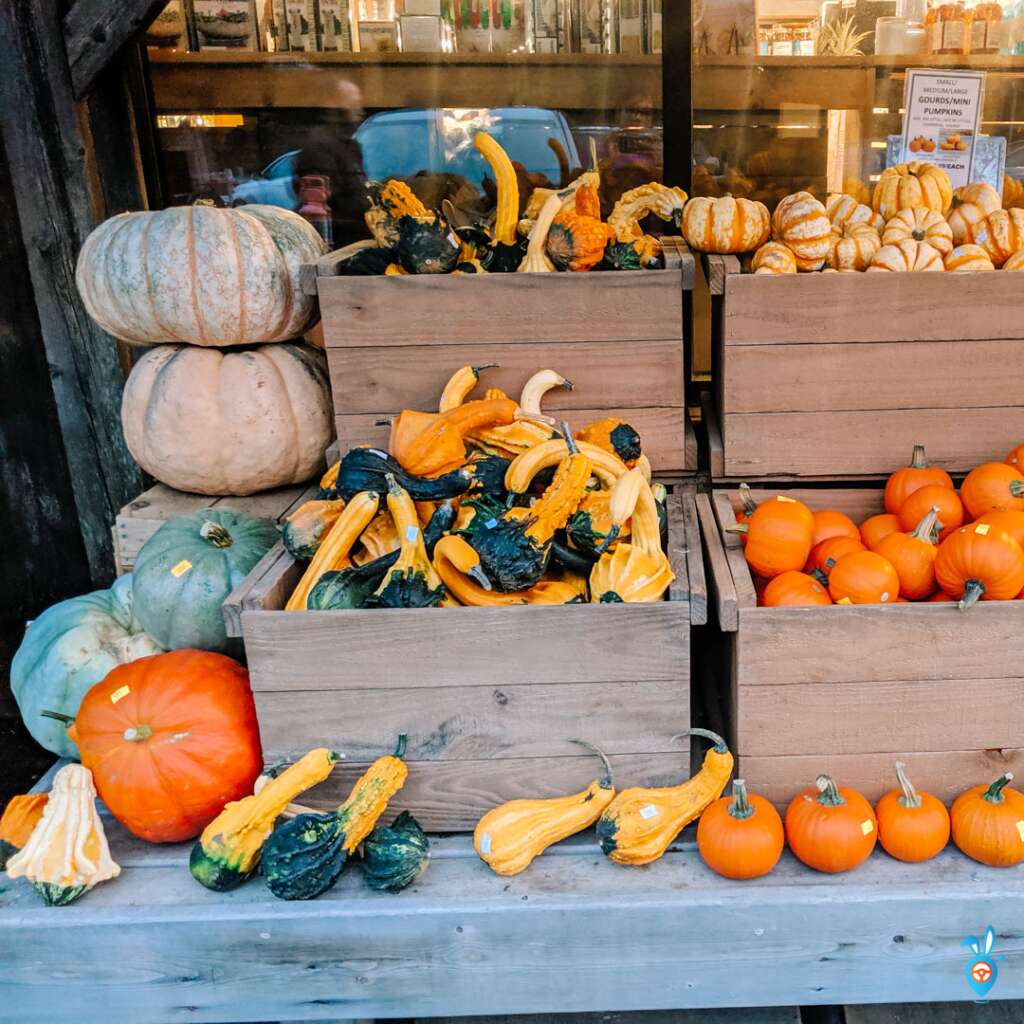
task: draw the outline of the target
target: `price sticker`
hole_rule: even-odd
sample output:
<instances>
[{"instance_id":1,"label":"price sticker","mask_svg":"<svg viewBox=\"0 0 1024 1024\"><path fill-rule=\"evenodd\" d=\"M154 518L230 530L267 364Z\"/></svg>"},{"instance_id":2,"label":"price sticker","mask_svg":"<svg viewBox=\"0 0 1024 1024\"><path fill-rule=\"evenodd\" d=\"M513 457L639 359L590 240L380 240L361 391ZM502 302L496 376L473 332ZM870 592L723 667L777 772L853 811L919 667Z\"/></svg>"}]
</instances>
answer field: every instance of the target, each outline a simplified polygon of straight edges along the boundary
<instances>
[{"instance_id":1,"label":"price sticker","mask_svg":"<svg viewBox=\"0 0 1024 1024\"><path fill-rule=\"evenodd\" d=\"M852 600L848 597L844 597L840 599L836 603L840 605L852 605Z\"/></svg>"},{"instance_id":2,"label":"price sticker","mask_svg":"<svg viewBox=\"0 0 1024 1024\"><path fill-rule=\"evenodd\" d=\"M492 518L484 523L484 527L489 530L495 528L498 522L496 518Z\"/></svg>"},{"instance_id":3,"label":"price sticker","mask_svg":"<svg viewBox=\"0 0 1024 1024\"><path fill-rule=\"evenodd\" d=\"M786 496L780 495L776 497L777 502L790 503L796 503L795 499L790 498Z\"/></svg>"},{"instance_id":4,"label":"price sticker","mask_svg":"<svg viewBox=\"0 0 1024 1024\"><path fill-rule=\"evenodd\" d=\"M1015 823L1022 842L1024 842L1024 820L1019 820Z\"/></svg>"},{"instance_id":5,"label":"price sticker","mask_svg":"<svg viewBox=\"0 0 1024 1024\"><path fill-rule=\"evenodd\" d=\"M657 816L658 812L657 808L655 806L648 804L641 808L639 811L640 816L646 820L651 818Z\"/></svg>"},{"instance_id":6,"label":"price sticker","mask_svg":"<svg viewBox=\"0 0 1024 1024\"><path fill-rule=\"evenodd\" d=\"M406 528L405 537L406 541L411 543L416 541L419 535L419 529L416 525L411 525Z\"/></svg>"},{"instance_id":7,"label":"price sticker","mask_svg":"<svg viewBox=\"0 0 1024 1024\"><path fill-rule=\"evenodd\" d=\"M127 685L123 685L112 693L110 696L110 703L115 704L130 694L130 687Z\"/></svg>"},{"instance_id":8,"label":"price sticker","mask_svg":"<svg viewBox=\"0 0 1024 1024\"><path fill-rule=\"evenodd\" d=\"M990 524L977 524L974 531L977 535L986 536L989 532L990 528Z\"/></svg>"},{"instance_id":9,"label":"price sticker","mask_svg":"<svg viewBox=\"0 0 1024 1024\"><path fill-rule=\"evenodd\" d=\"M191 562L187 560L182 560L170 569L170 574L176 578L180 577L189 570L193 567Z\"/></svg>"},{"instance_id":10,"label":"price sticker","mask_svg":"<svg viewBox=\"0 0 1024 1024\"><path fill-rule=\"evenodd\" d=\"M872 833L874 829L874 823L870 819L864 820L861 824L861 830L864 835L868 835Z\"/></svg>"},{"instance_id":11,"label":"price sticker","mask_svg":"<svg viewBox=\"0 0 1024 1024\"><path fill-rule=\"evenodd\" d=\"M484 854L490 854L492 847L492 842L490 834L486 833L481 837L480 844L481 852Z\"/></svg>"}]
</instances>

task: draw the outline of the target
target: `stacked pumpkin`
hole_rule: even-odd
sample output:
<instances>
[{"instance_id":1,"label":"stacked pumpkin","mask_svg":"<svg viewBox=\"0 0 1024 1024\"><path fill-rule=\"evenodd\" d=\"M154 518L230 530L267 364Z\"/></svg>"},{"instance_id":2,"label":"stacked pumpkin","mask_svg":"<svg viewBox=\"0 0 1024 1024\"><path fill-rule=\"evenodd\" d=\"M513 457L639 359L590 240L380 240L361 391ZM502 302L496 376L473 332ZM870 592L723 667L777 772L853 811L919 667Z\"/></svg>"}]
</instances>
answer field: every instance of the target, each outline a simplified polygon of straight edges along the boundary
<instances>
[{"instance_id":1,"label":"stacked pumpkin","mask_svg":"<svg viewBox=\"0 0 1024 1024\"><path fill-rule=\"evenodd\" d=\"M324 253L322 238L303 218L282 208L254 205L232 210L197 204L160 211L121 214L101 224L87 239L79 256L75 280L87 311L111 335L132 344L154 346L137 361L124 389L121 420L129 451L147 473L175 489L210 495L242 495L306 481L315 474L333 434L333 411L323 354L301 343L301 334L315 323L316 301L302 292L299 269Z\"/></svg>"},{"instance_id":2,"label":"stacked pumpkin","mask_svg":"<svg viewBox=\"0 0 1024 1024\"><path fill-rule=\"evenodd\" d=\"M895 603L901 601L958 602L962 611L981 601L1004 601L1024 598L1024 475L1018 467L1022 448L1015 449L1004 463L985 463L970 472L957 492L947 472L927 464L923 447L916 446L909 466L892 473L885 487L885 513L871 516L858 526L846 514L833 510L811 511L803 502L781 495L756 505L746 488L741 487L742 509L736 523L725 530L742 536L746 561L754 573L761 604L767 607Z\"/></svg>"},{"instance_id":3,"label":"stacked pumpkin","mask_svg":"<svg viewBox=\"0 0 1024 1024\"><path fill-rule=\"evenodd\" d=\"M553 388L573 385L554 371L542 370L528 380L517 403L498 389L489 389L484 399L467 401L484 366L456 370L444 389L435 412L404 410L392 421L389 451L354 447L323 477L320 493L286 521L282 538L291 555L308 566L286 605L288 610L632 602L658 602L675 577L663 549L664 487L650 482L650 466L637 431L621 419L605 418L572 433L565 422L557 432L539 407L542 395Z\"/></svg>"}]
</instances>

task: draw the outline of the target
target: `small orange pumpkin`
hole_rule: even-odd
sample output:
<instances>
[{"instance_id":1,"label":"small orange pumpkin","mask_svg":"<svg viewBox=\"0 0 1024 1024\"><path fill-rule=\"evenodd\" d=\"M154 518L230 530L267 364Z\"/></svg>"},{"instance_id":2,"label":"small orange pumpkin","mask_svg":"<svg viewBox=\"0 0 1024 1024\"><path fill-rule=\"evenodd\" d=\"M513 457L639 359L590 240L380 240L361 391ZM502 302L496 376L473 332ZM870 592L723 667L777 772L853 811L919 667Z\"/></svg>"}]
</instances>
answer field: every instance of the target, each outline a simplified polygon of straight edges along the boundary
<instances>
[{"instance_id":1,"label":"small orange pumpkin","mask_svg":"<svg viewBox=\"0 0 1024 1024\"><path fill-rule=\"evenodd\" d=\"M834 603L862 604L893 603L900 592L900 581L895 569L887 559L872 551L853 552L840 558L829 574L829 591Z\"/></svg>"},{"instance_id":2,"label":"small orange pumpkin","mask_svg":"<svg viewBox=\"0 0 1024 1024\"><path fill-rule=\"evenodd\" d=\"M753 251L769 239L770 220L767 208L760 202L726 195L718 198L696 196L687 202L683 212L682 229L685 239L692 248L705 252L728 254Z\"/></svg>"},{"instance_id":3,"label":"small orange pumpkin","mask_svg":"<svg viewBox=\"0 0 1024 1024\"><path fill-rule=\"evenodd\" d=\"M880 513L864 520L860 526L860 534L863 542L869 550L873 550L884 537L901 529L900 523L897 515L890 513Z\"/></svg>"},{"instance_id":4,"label":"small orange pumpkin","mask_svg":"<svg viewBox=\"0 0 1024 1024\"><path fill-rule=\"evenodd\" d=\"M1008 534L1024 548L1024 511L1004 509L993 509L980 516L976 521L977 523L988 524L997 529L1001 529Z\"/></svg>"},{"instance_id":5,"label":"small orange pumpkin","mask_svg":"<svg viewBox=\"0 0 1024 1024\"><path fill-rule=\"evenodd\" d=\"M876 548L876 552L891 563L899 577L899 594L909 600L919 600L927 597L935 591L936 583L934 567L937 551L933 536L939 511L934 505L921 519L914 529L907 533L896 532L885 537Z\"/></svg>"},{"instance_id":6,"label":"small orange pumpkin","mask_svg":"<svg viewBox=\"0 0 1024 1024\"><path fill-rule=\"evenodd\" d=\"M873 208L887 219L903 208L924 207L944 215L952 200L952 188L947 172L932 163L914 161L908 163L896 165L883 171L875 187L872 199Z\"/></svg>"},{"instance_id":7,"label":"small orange pumpkin","mask_svg":"<svg viewBox=\"0 0 1024 1024\"><path fill-rule=\"evenodd\" d=\"M826 583L829 575L835 565L842 557L855 552L866 550L865 545L857 538L843 536L828 538L815 546L812 550L808 565L808 571L819 581Z\"/></svg>"},{"instance_id":8,"label":"small orange pumpkin","mask_svg":"<svg viewBox=\"0 0 1024 1024\"><path fill-rule=\"evenodd\" d=\"M982 247L988 254L996 267L1001 267L1016 253L1024 248L1024 210L1020 209L1000 210L992 212L972 227L972 241Z\"/></svg>"},{"instance_id":9,"label":"small orange pumpkin","mask_svg":"<svg viewBox=\"0 0 1024 1024\"><path fill-rule=\"evenodd\" d=\"M1001 269L1005 271L1017 271L1024 270L1024 248L1010 255L1003 264Z\"/></svg>"},{"instance_id":10,"label":"small orange pumpkin","mask_svg":"<svg viewBox=\"0 0 1024 1024\"><path fill-rule=\"evenodd\" d=\"M806 865L821 872L838 873L855 868L870 856L877 838L877 822L874 811L862 794L850 788L838 787L828 775L819 775L814 786L796 795L788 806L785 817L786 838L794 855Z\"/></svg>"},{"instance_id":11,"label":"small orange pumpkin","mask_svg":"<svg viewBox=\"0 0 1024 1024\"><path fill-rule=\"evenodd\" d=\"M859 540L860 536L859 529L849 516L841 512L833 510L818 510L813 513L814 524L812 538L812 549L825 540L835 537L844 536Z\"/></svg>"},{"instance_id":12,"label":"small orange pumpkin","mask_svg":"<svg viewBox=\"0 0 1024 1024\"><path fill-rule=\"evenodd\" d=\"M751 268L754 274L769 275L792 274L797 273L797 263L793 252L784 244L780 242L770 241L759 247L752 257Z\"/></svg>"},{"instance_id":13,"label":"small orange pumpkin","mask_svg":"<svg viewBox=\"0 0 1024 1024\"><path fill-rule=\"evenodd\" d=\"M956 531L940 544L935 564L936 579L943 590L959 600L960 609L964 611L979 600L1011 600L1017 597L1024 586L1024 549L1006 532L988 524L975 522Z\"/></svg>"},{"instance_id":14,"label":"small orange pumpkin","mask_svg":"<svg viewBox=\"0 0 1024 1024\"><path fill-rule=\"evenodd\" d=\"M939 539L943 539L962 525L964 520L964 507L957 492L941 485L932 484L915 490L906 500L901 507L898 514L901 529L907 531L913 530L932 507L938 508Z\"/></svg>"},{"instance_id":15,"label":"small orange pumpkin","mask_svg":"<svg viewBox=\"0 0 1024 1024\"><path fill-rule=\"evenodd\" d=\"M884 496L886 512L898 515L901 507L913 491L930 484L934 484L954 489L952 478L941 468L930 466L927 460L924 446L918 443L914 448L909 466L896 470L887 480Z\"/></svg>"},{"instance_id":16,"label":"small orange pumpkin","mask_svg":"<svg viewBox=\"0 0 1024 1024\"><path fill-rule=\"evenodd\" d=\"M958 796L951 810L952 838L959 849L974 860L992 867L1009 867L1024 861L1024 831L1019 824L1024 818L1024 794L1008 785L1013 778L1012 773L1005 773L988 786L980 785L972 788Z\"/></svg>"},{"instance_id":17,"label":"small orange pumpkin","mask_svg":"<svg viewBox=\"0 0 1024 1024\"><path fill-rule=\"evenodd\" d=\"M977 467L969 473L961 486L960 495L967 512L974 519L995 508L1002 508L1024 511L1024 473L1017 467L1004 463L988 463Z\"/></svg>"},{"instance_id":18,"label":"small orange pumpkin","mask_svg":"<svg viewBox=\"0 0 1024 1024\"><path fill-rule=\"evenodd\" d=\"M904 763L897 761L894 766L900 787L884 794L877 805L878 840L887 853L899 860L911 863L923 862L937 855L948 843L951 829L950 816L944 804L932 794L917 790L906 775Z\"/></svg>"},{"instance_id":19,"label":"small orange pumpkin","mask_svg":"<svg viewBox=\"0 0 1024 1024\"><path fill-rule=\"evenodd\" d=\"M699 853L706 864L719 875L735 880L747 880L768 874L777 864L785 845L785 834L781 818L772 803L757 794L748 794L743 779L735 779L732 785L732 797L720 797L705 809L699 820L696 839Z\"/></svg>"},{"instance_id":20,"label":"small orange pumpkin","mask_svg":"<svg viewBox=\"0 0 1024 1024\"><path fill-rule=\"evenodd\" d=\"M812 576L798 571L788 571L777 576L770 581L765 588L761 602L764 607L802 607L831 605L832 601L822 584Z\"/></svg>"},{"instance_id":21,"label":"small orange pumpkin","mask_svg":"<svg viewBox=\"0 0 1024 1024\"><path fill-rule=\"evenodd\" d=\"M798 270L813 271L821 269L831 249L831 224L824 205L807 191L801 191L783 198L776 207L771 218L772 236L774 240L782 242L793 252Z\"/></svg>"},{"instance_id":22,"label":"small orange pumpkin","mask_svg":"<svg viewBox=\"0 0 1024 1024\"><path fill-rule=\"evenodd\" d=\"M1009 465L1019 468L1024 468L1024 443L1015 447L1006 457L1005 462Z\"/></svg>"},{"instance_id":23,"label":"small orange pumpkin","mask_svg":"<svg viewBox=\"0 0 1024 1024\"><path fill-rule=\"evenodd\" d=\"M813 533L813 515L802 502L783 496L777 496L759 504L756 510L746 522L725 528L727 532L748 534L745 552L746 560L755 573L770 579L784 572L803 569L809 555Z\"/></svg>"}]
</instances>

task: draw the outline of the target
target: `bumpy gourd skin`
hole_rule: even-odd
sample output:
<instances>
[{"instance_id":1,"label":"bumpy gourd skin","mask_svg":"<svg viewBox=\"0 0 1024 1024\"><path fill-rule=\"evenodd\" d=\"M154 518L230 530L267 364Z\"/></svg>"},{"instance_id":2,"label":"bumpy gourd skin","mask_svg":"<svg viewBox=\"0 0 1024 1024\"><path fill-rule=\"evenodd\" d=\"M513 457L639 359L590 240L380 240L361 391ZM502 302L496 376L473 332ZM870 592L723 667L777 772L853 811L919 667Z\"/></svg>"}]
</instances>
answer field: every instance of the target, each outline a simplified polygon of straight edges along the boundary
<instances>
[{"instance_id":1,"label":"bumpy gourd skin","mask_svg":"<svg viewBox=\"0 0 1024 1024\"><path fill-rule=\"evenodd\" d=\"M402 811L390 827L378 825L364 841L360 865L368 885L375 890L396 893L412 884L428 867L430 856L430 846L428 838L414 817L407 811Z\"/></svg>"},{"instance_id":2,"label":"bumpy gourd skin","mask_svg":"<svg viewBox=\"0 0 1024 1024\"><path fill-rule=\"evenodd\" d=\"M342 500L325 500L315 499L306 502L295 512L286 519L282 529L282 540L287 551L296 559L307 561L313 558L324 536L343 511L346 503Z\"/></svg>"}]
</instances>

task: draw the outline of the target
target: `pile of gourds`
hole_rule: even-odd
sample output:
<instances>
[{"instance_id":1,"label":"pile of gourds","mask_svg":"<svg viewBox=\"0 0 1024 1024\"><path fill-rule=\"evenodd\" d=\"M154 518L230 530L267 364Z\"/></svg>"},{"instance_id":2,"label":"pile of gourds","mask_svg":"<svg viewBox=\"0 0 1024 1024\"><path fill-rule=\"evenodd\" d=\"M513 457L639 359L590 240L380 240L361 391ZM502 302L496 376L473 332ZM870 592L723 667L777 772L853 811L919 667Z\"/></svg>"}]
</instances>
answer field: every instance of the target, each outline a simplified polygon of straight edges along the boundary
<instances>
[{"instance_id":1,"label":"pile of gourds","mask_svg":"<svg viewBox=\"0 0 1024 1024\"><path fill-rule=\"evenodd\" d=\"M802 272L970 272L1024 269L1024 209L1004 209L1001 195L986 182L974 182L954 190L945 171L931 163L915 162L890 167L881 174L869 205L846 193L830 194L824 204L806 190L783 197L771 215L762 203L728 195L716 198L696 197L687 202L682 219L683 235L692 248L705 252L728 254L752 253L748 269L758 275L781 275Z\"/></svg>"},{"instance_id":2,"label":"pile of gourds","mask_svg":"<svg viewBox=\"0 0 1024 1024\"><path fill-rule=\"evenodd\" d=\"M927 463L923 446L917 445L909 465L890 475L884 491L885 512L869 517L858 526L842 512L831 510L811 511L804 503L783 494L757 504L742 484L737 522L724 528L742 539L746 561L754 574L760 604L769 607L899 603L908 601L957 602L962 611L981 601L1024 600L1024 473L1020 468L1024 446L1019 446L1002 462L986 463L970 471L957 491L948 473Z\"/></svg>"},{"instance_id":3,"label":"pile of gourds","mask_svg":"<svg viewBox=\"0 0 1024 1024\"><path fill-rule=\"evenodd\" d=\"M489 273L656 269L664 265L661 241L643 231L639 222L650 214L678 228L687 193L653 182L634 188L621 196L604 222L599 197L600 178L596 162L563 189L536 188L522 204L516 172L507 154L491 135L479 131L473 145L487 162L496 181L497 204L491 226L456 227L443 212L428 209L403 180L369 184L370 207L365 219L377 247L358 249L337 265L341 275L384 275Z\"/></svg>"},{"instance_id":4,"label":"pile of gourds","mask_svg":"<svg viewBox=\"0 0 1024 1024\"><path fill-rule=\"evenodd\" d=\"M392 420L388 452L366 447L354 447L323 477L319 496L300 507L284 524L283 541L291 555L307 566L286 605L286 610L647 602L659 601L675 576L663 549L666 495L663 486L650 483L650 467L636 430L620 419L608 418L589 424L573 434L565 422L558 431L540 409L541 396L552 388L573 385L550 369L539 372L528 380L517 403L495 388L479 400L468 400L484 366L457 369L443 390L437 412L404 410Z\"/></svg>"}]
</instances>

